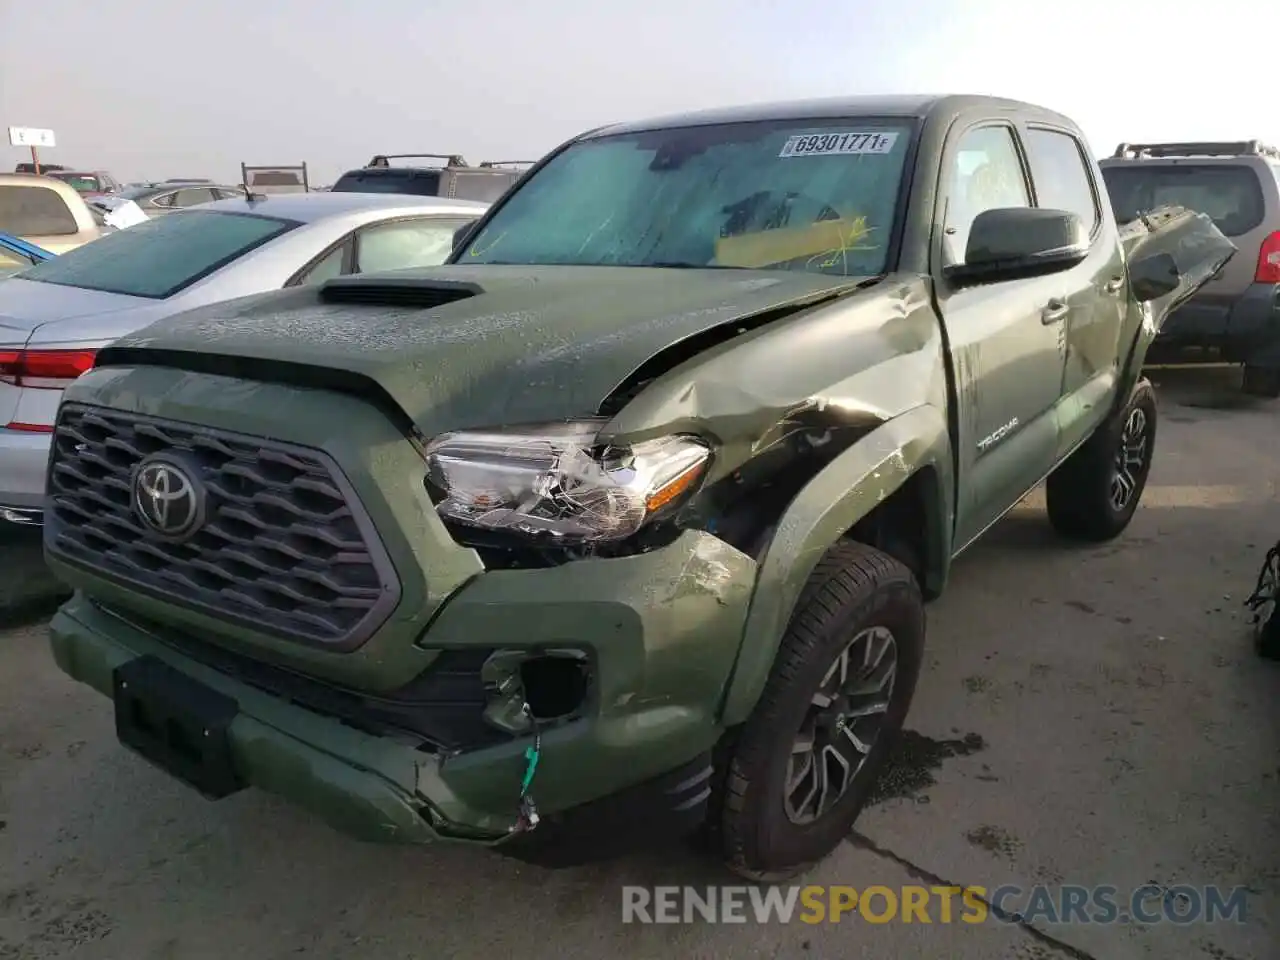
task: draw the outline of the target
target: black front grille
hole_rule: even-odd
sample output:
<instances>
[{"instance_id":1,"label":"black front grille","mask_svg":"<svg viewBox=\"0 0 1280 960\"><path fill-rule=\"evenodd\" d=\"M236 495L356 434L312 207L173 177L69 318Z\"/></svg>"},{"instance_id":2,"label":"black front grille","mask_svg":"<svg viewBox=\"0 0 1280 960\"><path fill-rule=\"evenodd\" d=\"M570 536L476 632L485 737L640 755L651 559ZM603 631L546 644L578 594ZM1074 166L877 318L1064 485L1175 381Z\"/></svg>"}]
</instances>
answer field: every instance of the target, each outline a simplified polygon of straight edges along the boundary
<instances>
[{"instance_id":1,"label":"black front grille","mask_svg":"<svg viewBox=\"0 0 1280 960\"><path fill-rule=\"evenodd\" d=\"M320 451L202 427L77 404L65 404L53 436L45 542L51 555L164 599L279 637L346 651L364 642L385 620L399 600L399 585L388 557L347 482L331 459ZM140 462L162 453L191 473L206 498L203 524L183 540L164 539L143 523L134 506L133 479Z\"/></svg>"}]
</instances>

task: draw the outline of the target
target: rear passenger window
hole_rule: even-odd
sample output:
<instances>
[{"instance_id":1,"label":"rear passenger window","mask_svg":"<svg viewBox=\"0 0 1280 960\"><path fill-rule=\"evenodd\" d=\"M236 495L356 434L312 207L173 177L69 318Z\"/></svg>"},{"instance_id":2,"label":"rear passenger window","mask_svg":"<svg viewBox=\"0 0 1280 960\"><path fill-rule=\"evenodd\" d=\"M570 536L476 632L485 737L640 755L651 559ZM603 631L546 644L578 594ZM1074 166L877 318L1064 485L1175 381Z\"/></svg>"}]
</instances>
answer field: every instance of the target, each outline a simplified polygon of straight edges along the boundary
<instances>
[{"instance_id":1,"label":"rear passenger window","mask_svg":"<svg viewBox=\"0 0 1280 960\"><path fill-rule=\"evenodd\" d=\"M63 236L76 234L79 229L76 219L68 205L56 191L46 187L32 186L2 185L0 189L0 231L19 237L38 236Z\"/></svg>"},{"instance_id":2,"label":"rear passenger window","mask_svg":"<svg viewBox=\"0 0 1280 960\"><path fill-rule=\"evenodd\" d=\"M491 202L497 200L514 180L516 176L503 173L454 173L454 190L451 195L455 198Z\"/></svg>"},{"instance_id":3,"label":"rear passenger window","mask_svg":"<svg viewBox=\"0 0 1280 960\"><path fill-rule=\"evenodd\" d=\"M314 285L319 284L342 275L349 241L340 245L308 269L295 283L301 285Z\"/></svg>"},{"instance_id":4,"label":"rear passenger window","mask_svg":"<svg viewBox=\"0 0 1280 960\"><path fill-rule=\"evenodd\" d=\"M1079 141L1074 137L1058 131L1033 128L1027 131L1026 142L1029 163L1038 199L1038 206L1042 208L1064 210L1077 214L1092 232L1099 224L1101 219L1090 174Z\"/></svg>"},{"instance_id":5,"label":"rear passenger window","mask_svg":"<svg viewBox=\"0 0 1280 960\"><path fill-rule=\"evenodd\" d=\"M463 221L448 219L416 219L386 223L365 228L357 237L356 259L358 272L369 273L415 267L442 265L452 250L453 234Z\"/></svg>"},{"instance_id":6,"label":"rear passenger window","mask_svg":"<svg viewBox=\"0 0 1280 960\"><path fill-rule=\"evenodd\" d=\"M214 192L208 188L190 188L177 191L174 206L181 208L192 207L215 200Z\"/></svg>"}]
</instances>

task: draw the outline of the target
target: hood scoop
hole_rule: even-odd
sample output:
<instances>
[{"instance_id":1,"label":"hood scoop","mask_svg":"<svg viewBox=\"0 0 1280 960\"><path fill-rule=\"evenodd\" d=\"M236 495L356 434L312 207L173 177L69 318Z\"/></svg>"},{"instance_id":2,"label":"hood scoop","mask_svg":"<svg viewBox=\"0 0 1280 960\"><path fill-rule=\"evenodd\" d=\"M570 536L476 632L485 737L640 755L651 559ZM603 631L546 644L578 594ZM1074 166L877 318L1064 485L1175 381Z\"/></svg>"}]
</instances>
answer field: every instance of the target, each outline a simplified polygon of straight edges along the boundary
<instances>
[{"instance_id":1,"label":"hood scoop","mask_svg":"<svg viewBox=\"0 0 1280 960\"><path fill-rule=\"evenodd\" d=\"M319 288L319 298L323 303L430 309L470 298L485 292L480 285L470 282L438 279L402 278L372 275L335 278L327 281Z\"/></svg>"}]
</instances>

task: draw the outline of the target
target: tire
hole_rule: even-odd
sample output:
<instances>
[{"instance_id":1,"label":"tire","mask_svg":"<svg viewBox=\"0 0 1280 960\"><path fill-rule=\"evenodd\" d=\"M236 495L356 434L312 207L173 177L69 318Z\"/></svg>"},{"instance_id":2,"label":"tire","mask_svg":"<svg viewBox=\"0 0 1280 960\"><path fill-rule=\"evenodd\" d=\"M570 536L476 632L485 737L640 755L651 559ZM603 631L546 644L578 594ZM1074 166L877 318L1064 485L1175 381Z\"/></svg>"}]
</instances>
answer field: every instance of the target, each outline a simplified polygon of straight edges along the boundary
<instances>
[{"instance_id":1,"label":"tire","mask_svg":"<svg viewBox=\"0 0 1280 960\"><path fill-rule=\"evenodd\" d=\"M1267 553L1253 594L1247 603L1252 607L1255 650L1260 657L1270 660L1280 660L1280 544Z\"/></svg>"},{"instance_id":2,"label":"tire","mask_svg":"<svg viewBox=\"0 0 1280 960\"><path fill-rule=\"evenodd\" d=\"M1149 476L1156 438L1157 408L1154 387L1145 379L1137 384L1127 403L1120 412L1100 425L1092 436L1048 477L1046 488L1048 519L1059 534L1073 540L1099 542L1113 539L1126 529L1138 507Z\"/></svg>"},{"instance_id":3,"label":"tire","mask_svg":"<svg viewBox=\"0 0 1280 960\"><path fill-rule=\"evenodd\" d=\"M847 540L835 546L824 556L805 585L762 694L749 719L724 744L722 778L711 811L713 821L707 833L732 871L753 881L775 882L797 875L827 856L846 839L884 765L909 709L921 665L925 630L924 604L915 576L900 562L869 546ZM889 657L875 659L881 649L894 654L892 679L879 688L888 696L861 693L836 699L822 711L816 704L825 679L832 690L842 659L854 677L854 659L863 664L867 649L879 667L872 679L887 677ZM860 764L847 762L842 767L850 772L838 797L806 822L799 803L819 769L842 769L838 760L816 745L830 742L843 758L858 757L857 738L868 748ZM790 802L786 789L795 745L821 716L821 730L812 734L809 774ZM888 705L882 713L850 719L847 729L835 718L847 708L872 701Z\"/></svg>"},{"instance_id":4,"label":"tire","mask_svg":"<svg viewBox=\"0 0 1280 960\"><path fill-rule=\"evenodd\" d=\"M1272 399L1280 397L1280 368L1274 367L1263 367L1246 365L1243 372L1242 385L1242 390L1245 394L1258 397Z\"/></svg>"}]
</instances>

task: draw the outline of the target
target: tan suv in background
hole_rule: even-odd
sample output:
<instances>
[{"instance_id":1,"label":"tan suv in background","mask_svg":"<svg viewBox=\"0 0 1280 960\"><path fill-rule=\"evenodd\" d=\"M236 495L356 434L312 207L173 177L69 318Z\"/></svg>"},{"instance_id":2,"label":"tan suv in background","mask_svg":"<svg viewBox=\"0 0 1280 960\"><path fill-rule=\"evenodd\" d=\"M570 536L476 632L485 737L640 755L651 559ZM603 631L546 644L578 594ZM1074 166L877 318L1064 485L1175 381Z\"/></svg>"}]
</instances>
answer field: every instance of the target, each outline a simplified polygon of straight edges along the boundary
<instances>
[{"instance_id":1,"label":"tan suv in background","mask_svg":"<svg viewBox=\"0 0 1280 960\"><path fill-rule=\"evenodd\" d=\"M1113 156L1099 163L1118 223L1125 223L1164 204L1184 206L1209 216L1239 251L1218 275L1168 317L1146 356L1149 363L1225 362L1244 365L1244 392L1265 397L1280 397L1280 150L1255 140L1236 142L1121 143Z\"/></svg>"},{"instance_id":2,"label":"tan suv in background","mask_svg":"<svg viewBox=\"0 0 1280 960\"><path fill-rule=\"evenodd\" d=\"M103 231L85 201L73 187L55 178L26 174L0 174L0 231L18 237L58 255L97 238Z\"/></svg>"}]
</instances>

